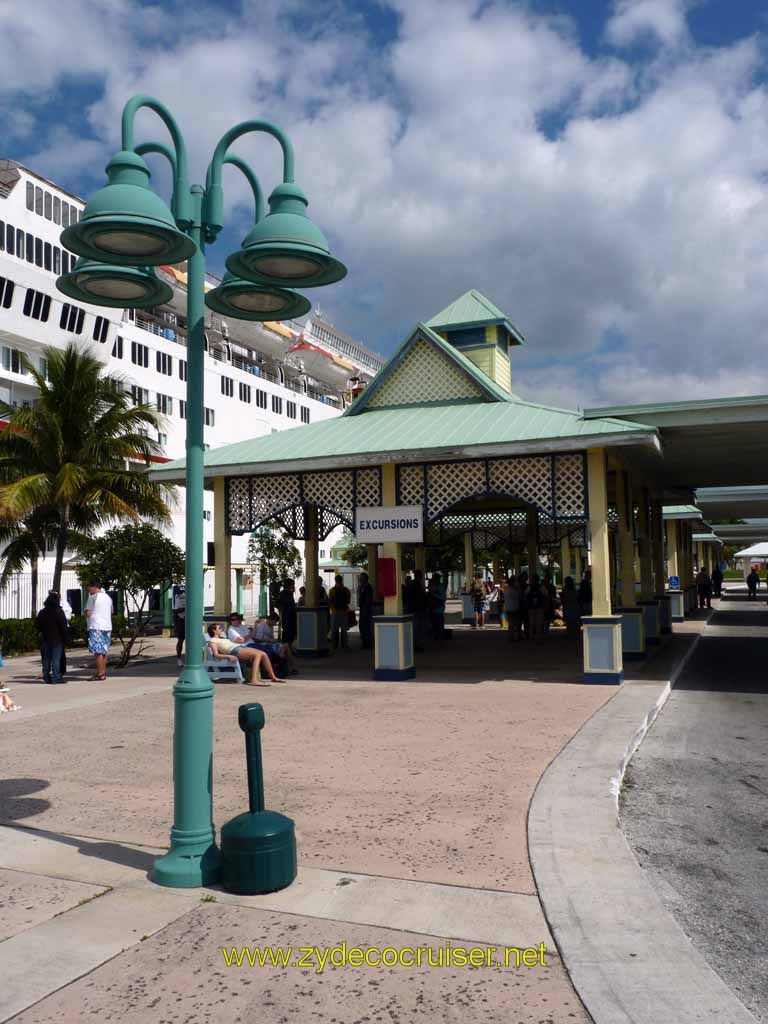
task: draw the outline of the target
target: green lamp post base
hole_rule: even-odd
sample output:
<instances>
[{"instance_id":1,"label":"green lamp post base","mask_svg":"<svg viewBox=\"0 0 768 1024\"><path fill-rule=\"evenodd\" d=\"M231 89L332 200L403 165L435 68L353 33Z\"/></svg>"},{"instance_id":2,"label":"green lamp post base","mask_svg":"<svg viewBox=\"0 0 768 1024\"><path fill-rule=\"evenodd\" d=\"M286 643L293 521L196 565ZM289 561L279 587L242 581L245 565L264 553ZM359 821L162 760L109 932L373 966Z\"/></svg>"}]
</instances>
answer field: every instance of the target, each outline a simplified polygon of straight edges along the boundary
<instances>
[{"instance_id":1,"label":"green lamp post base","mask_svg":"<svg viewBox=\"0 0 768 1024\"><path fill-rule=\"evenodd\" d=\"M198 888L217 884L221 879L221 853L212 838L209 845L201 852L199 848L202 844L199 838L189 839L190 845L185 847L183 837L172 836L174 845L169 852L155 861L151 874L151 880L157 884L173 888Z\"/></svg>"}]
</instances>

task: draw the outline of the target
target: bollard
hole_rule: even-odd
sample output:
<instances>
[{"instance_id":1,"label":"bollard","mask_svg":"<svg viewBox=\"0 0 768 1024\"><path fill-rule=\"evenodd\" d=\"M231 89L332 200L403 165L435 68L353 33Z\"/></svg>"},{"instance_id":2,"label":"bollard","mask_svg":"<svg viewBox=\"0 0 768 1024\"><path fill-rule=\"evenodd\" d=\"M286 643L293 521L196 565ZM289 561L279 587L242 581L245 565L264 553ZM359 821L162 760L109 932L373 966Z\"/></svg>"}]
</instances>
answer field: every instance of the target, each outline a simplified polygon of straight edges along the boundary
<instances>
[{"instance_id":1,"label":"bollard","mask_svg":"<svg viewBox=\"0 0 768 1024\"><path fill-rule=\"evenodd\" d=\"M263 772L260 733L265 723L264 709L261 704L244 704L239 707L238 722L245 735L249 801L249 811L230 820L221 828L222 884L231 893L252 895L273 892L289 886L296 876L297 864L294 824L291 819L277 812L265 810Z\"/></svg>"}]
</instances>

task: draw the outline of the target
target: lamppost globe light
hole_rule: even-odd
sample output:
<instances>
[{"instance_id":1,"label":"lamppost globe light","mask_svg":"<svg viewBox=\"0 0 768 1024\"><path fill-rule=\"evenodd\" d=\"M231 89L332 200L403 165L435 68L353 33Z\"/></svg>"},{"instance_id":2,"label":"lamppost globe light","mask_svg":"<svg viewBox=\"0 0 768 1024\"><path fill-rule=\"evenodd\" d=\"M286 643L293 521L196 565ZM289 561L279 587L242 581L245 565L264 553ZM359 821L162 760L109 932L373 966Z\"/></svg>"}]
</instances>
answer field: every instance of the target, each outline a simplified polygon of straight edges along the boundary
<instances>
[{"instance_id":1,"label":"lamppost globe light","mask_svg":"<svg viewBox=\"0 0 768 1024\"><path fill-rule=\"evenodd\" d=\"M61 241L69 250L89 259L138 267L178 263L192 255L195 247L191 239L177 227L173 216L167 205L149 186L150 171L142 157L131 151L124 150L117 153L107 165L108 184L92 196L78 222L62 231Z\"/></svg>"},{"instance_id":2,"label":"lamppost globe light","mask_svg":"<svg viewBox=\"0 0 768 1024\"><path fill-rule=\"evenodd\" d=\"M257 283L270 284L285 287L313 287L332 283L342 279L347 273L346 266L331 255L328 243L322 232L306 214L307 200L302 190L293 183L284 182L275 188L269 199L270 212L255 225L244 239L240 250L229 256L226 262L227 269L237 277Z\"/></svg>"},{"instance_id":3,"label":"lamppost globe light","mask_svg":"<svg viewBox=\"0 0 768 1024\"><path fill-rule=\"evenodd\" d=\"M205 294L205 303L209 308L223 316L252 321L265 321L279 319L294 319L304 315L310 311L311 303L303 296L291 290L263 284L258 284L239 278L228 272L220 285Z\"/></svg>"},{"instance_id":4,"label":"lamppost globe light","mask_svg":"<svg viewBox=\"0 0 768 1024\"><path fill-rule=\"evenodd\" d=\"M170 302L174 296L171 287L158 279L153 269L149 267L124 267L114 264L79 258L69 273L60 276L56 282L57 289L73 300L107 307L124 308L145 308Z\"/></svg>"}]
</instances>

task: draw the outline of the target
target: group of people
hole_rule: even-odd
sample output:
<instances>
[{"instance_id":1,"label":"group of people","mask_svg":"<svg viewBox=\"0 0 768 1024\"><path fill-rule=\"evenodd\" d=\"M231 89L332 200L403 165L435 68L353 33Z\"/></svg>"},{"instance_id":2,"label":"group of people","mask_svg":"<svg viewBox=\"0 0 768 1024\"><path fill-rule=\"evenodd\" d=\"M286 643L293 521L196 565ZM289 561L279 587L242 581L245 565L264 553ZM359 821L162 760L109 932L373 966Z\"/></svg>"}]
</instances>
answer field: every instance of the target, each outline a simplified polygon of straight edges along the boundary
<instances>
[{"instance_id":1,"label":"group of people","mask_svg":"<svg viewBox=\"0 0 768 1024\"><path fill-rule=\"evenodd\" d=\"M423 570L415 569L404 582L402 593L404 614L413 615L414 645L415 652L423 651L427 636L431 634L434 639L441 639L445 633L446 587L440 573L434 573L426 585Z\"/></svg>"},{"instance_id":2,"label":"group of people","mask_svg":"<svg viewBox=\"0 0 768 1024\"><path fill-rule=\"evenodd\" d=\"M573 578L566 577L559 595L549 572L542 577L523 572L516 576L512 575L498 583L491 580L484 581L480 574L474 577L470 591L474 610L474 627L483 629L488 614L498 615L502 628L507 627L510 643L526 638L539 642L543 639L554 621L560 616L569 634L575 636L579 633L582 616L591 614L592 602L591 572L586 570L578 589Z\"/></svg>"},{"instance_id":3,"label":"group of people","mask_svg":"<svg viewBox=\"0 0 768 1024\"><path fill-rule=\"evenodd\" d=\"M50 684L66 683L65 675L67 671L66 648L70 633L69 623L73 613L72 605L58 592L51 589L35 621L39 633L43 682ZM91 680L106 681L107 656L111 642L113 605L111 598L102 588L101 581L93 579L87 586L89 596L85 608L89 652L95 657L95 673Z\"/></svg>"},{"instance_id":4,"label":"group of people","mask_svg":"<svg viewBox=\"0 0 768 1024\"><path fill-rule=\"evenodd\" d=\"M244 623L243 616L233 612L229 617L227 630L219 624L211 624L208 628L208 644L214 657L241 662L250 668L249 677L245 682L257 686L269 686L272 682L285 682L285 676L299 674L289 642L275 639L274 630L280 619L275 613L255 621L253 627L247 627ZM262 681L262 673L267 677Z\"/></svg>"},{"instance_id":5,"label":"group of people","mask_svg":"<svg viewBox=\"0 0 768 1024\"><path fill-rule=\"evenodd\" d=\"M326 591L321 578L317 580L318 606L328 610L328 638L334 650L348 648L348 631L354 626L359 624L362 649L373 649L373 615L374 593L368 574L362 571L358 578L358 614L352 609L352 593L345 583L342 575L336 574L333 587ZM298 601L295 597L295 580L284 579L275 601L279 614L281 639L290 644L295 641L297 628L297 608L306 605L306 588L301 586Z\"/></svg>"}]
</instances>

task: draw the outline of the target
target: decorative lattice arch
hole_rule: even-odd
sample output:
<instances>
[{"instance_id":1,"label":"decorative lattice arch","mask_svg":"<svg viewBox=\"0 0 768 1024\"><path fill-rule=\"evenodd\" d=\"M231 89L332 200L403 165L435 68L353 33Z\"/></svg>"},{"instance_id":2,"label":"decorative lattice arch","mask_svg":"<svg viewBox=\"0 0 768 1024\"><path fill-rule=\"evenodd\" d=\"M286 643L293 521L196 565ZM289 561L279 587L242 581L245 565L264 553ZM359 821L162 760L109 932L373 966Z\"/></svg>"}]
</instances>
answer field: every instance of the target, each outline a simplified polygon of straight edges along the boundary
<instances>
[{"instance_id":1,"label":"decorative lattice arch","mask_svg":"<svg viewBox=\"0 0 768 1024\"><path fill-rule=\"evenodd\" d=\"M320 540L324 538L336 527L342 525L354 530L354 510L357 505L377 506L381 504L381 476L378 467L370 468L264 475L250 477L231 477L226 479L226 533L233 535L248 533L269 522L278 522L293 539L306 540L307 526L304 510L305 505L315 505L318 510L318 531Z\"/></svg>"},{"instance_id":2,"label":"decorative lattice arch","mask_svg":"<svg viewBox=\"0 0 768 1024\"><path fill-rule=\"evenodd\" d=\"M437 347L424 339L420 339L413 346L396 369L395 368L367 403L369 408L385 407L414 404L425 405L424 381L429 381L429 394L431 402L485 397L480 387Z\"/></svg>"}]
</instances>

